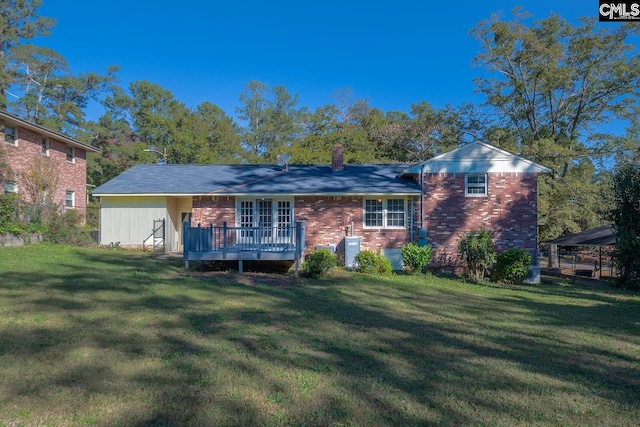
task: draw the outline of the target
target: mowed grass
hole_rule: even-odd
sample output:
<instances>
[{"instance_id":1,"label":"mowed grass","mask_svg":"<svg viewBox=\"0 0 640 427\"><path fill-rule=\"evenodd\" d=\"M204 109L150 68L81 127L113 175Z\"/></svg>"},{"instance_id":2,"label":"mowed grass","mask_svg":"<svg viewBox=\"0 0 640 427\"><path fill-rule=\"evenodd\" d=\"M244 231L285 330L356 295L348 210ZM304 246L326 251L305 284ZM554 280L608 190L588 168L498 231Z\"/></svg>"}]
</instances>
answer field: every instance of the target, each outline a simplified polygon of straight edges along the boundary
<instances>
[{"instance_id":1,"label":"mowed grass","mask_svg":"<svg viewBox=\"0 0 640 427\"><path fill-rule=\"evenodd\" d=\"M394 276L385 278L338 272L328 280L303 280L294 286L263 285L258 274L249 281L234 273L213 275L184 271L181 260L161 260L139 253L43 245L0 249L0 426L184 426L297 425L319 426L446 425L637 425L640 415L640 295L605 288L556 281L518 288L475 284L435 277Z\"/></svg>"}]
</instances>

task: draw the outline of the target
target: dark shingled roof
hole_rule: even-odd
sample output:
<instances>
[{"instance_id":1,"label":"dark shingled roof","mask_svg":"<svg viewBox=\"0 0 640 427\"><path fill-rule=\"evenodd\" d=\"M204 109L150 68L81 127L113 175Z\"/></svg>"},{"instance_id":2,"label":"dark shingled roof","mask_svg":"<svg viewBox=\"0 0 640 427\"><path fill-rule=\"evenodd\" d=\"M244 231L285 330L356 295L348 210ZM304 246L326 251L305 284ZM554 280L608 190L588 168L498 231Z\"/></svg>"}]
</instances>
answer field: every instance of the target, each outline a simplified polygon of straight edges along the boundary
<instances>
[{"instance_id":1,"label":"dark shingled roof","mask_svg":"<svg viewBox=\"0 0 640 427\"><path fill-rule=\"evenodd\" d=\"M386 165L345 165L344 172L339 174L333 174L330 165L290 165L285 172L281 167L270 165L137 165L94 190L92 194L98 196L121 195L203 195L208 194L241 195L266 194L313 195L387 194L417 195L421 193L420 186L412 179L398 177L407 164L390 164Z\"/></svg>"},{"instance_id":2,"label":"dark shingled roof","mask_svg":"<svg viewBox=\"0 0 640 427\"><path fill-rule=\"evenodd\" d=\"M564 236L548 241L542 243L547 244L555 244L561 246L615 246L616 240L616 232L610 224L603 226Z\"/></svg>"}]
</instances>

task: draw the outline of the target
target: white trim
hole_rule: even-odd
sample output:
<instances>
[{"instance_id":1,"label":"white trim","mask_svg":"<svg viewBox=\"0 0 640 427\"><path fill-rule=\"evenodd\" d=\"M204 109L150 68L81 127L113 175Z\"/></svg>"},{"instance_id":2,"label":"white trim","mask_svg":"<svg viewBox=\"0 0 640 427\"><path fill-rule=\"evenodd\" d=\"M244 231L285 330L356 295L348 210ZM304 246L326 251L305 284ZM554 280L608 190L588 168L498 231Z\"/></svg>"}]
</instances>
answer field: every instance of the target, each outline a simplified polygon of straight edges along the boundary
<instances>
[{"instance_id":1,"label":"white trim","mask_svg":"<svg viewBox=\"0 0 640 427\"><path fill-rule=\"evenodd\" d=\"M41 154L44 156L49 157L50 155L50 140L47 136L42 136L41 139ZM46 150L42 151L42 149L43 148Z\"/></svg>"},{"instance_id":2,"label":"white trim","mask_svg":"<svg viewBox=\"0 0 640 427\"><path fill-rule=\"evenodd\" d=\"M464 175L465 185L465 197L488 197L488 173L469 173ZM484 176L484 193L469 193L469 185L468 180L469 176ZM471 188L480 188L482 183L472 183Z\"/></svg>"},{"instance_id":3,"label":"white trim","mask_svg":"<svg viewBox=\"0 0 640 427\"><path fill-rule=\"evenodd\" d=\"M3 140L4 144L17 147L18 145L18 127L13 125L9 125L5 123L2 130L3 130ZM6 129L9 128L13 129L13 133L8 135L13 135L13 142L8 142L7 140L7 136Z\"/></svg>"},{"instance_id":4,"label":"white trim","mask_svg":"<svg viewBox=\"0 0 640 427\"><path fill-rule=\"evenodd\" d=\"M70 190L66 190L65 195L65 208L70 208L72 209L76 207L75 192L75 191ZM67 197L70 193L71 197L71 201L72 205L70 207L67 203L68 201Z\"/></svg>"},{"instance_id":5,"label":"white trim","mask_svg":"<svg viewBox=\"0 0 640 427\"><path fill-rule=\"evenodd\" d=\"M273 227L277 227L278 206L278 202L285 201L290 203L290 226L295 222L295 213L294 211L295 207L294 198L290 196L278 197L280 196L252 196L250 197L235 197L235 219L234 223L236 227L240 227L241 202L249 201L253 202L253 222L255 223L258 216L257 207L257 202L261 200L269 200L272 202L271 213L273 219L272 224Z\"/></svg>"},{"instance_id":6,"label":"white trim","mask_svg":"<svg viewBox=\"0 0 640 427\"><path fill-rule=\"evenodd\" d=\"M3 184L3 194L10 194L15 193L16 195L19 191L18 187L18 183L17 181L5 180ZM11 187L11 189L7 188Z\"/></svg>"},{"instance_id":7,"label":"white trim","mask_svg":"<svg viewBox=\"0 0 640 427\"><path fill-rule=\"evenodd\" d=\"M407 174L432 173L479 173L484 172L488 173L507 172L538 173L552 173L551 169L520 156L482 142L476 141L461 146L453 150L443 153L423 162L405 169L402 173Z\"/></svg>"},{"instance_id":8,"label":"white trim","mask_svg":"<svg viewBox=\"0 0 640 427\"><path fill-rule=\"evenodd\" d=\"M75 148L74 146L66 145L65 154L67 163L75 164L76 162L76 155ZM69 160L69 155L68 150L70 147L71 151L72 158L73 159Z\"/></svg>"},{"instance_id":9,"label":"white trim","mask_svg":"<svg viewBox=\"0 0 640 427\"><path fill-rule=\"evenodd\" d=\"M394 195L375 197L370 197L376 195L369 195L362 198L362 221L363 229L370 230L403 230L408 228L408 219L409 215L408 210L408 203L406 197L398 197ZM388 215L387 205L389 199L399 200L403 200L404 226L388 226ZM366 226L366 200L379 200L382 204L382 226Z\"/></svg>"},{"instance_id":10,"label":"white trim","mask_svg":"<svg viewBox=\"0 0 640 427\"><path fill-rule=\"evenodd\" d=\"M275 198L298 197L361 197L370 196L396 198L419 196L421 193L417 191L413 193L373 193L369 192L365 193L286 193L286 195L278 194L232 193L142 193L99 193L93 192L91 196L100 197L234 197L257 198Z\"/></svg>"}]
</instances>

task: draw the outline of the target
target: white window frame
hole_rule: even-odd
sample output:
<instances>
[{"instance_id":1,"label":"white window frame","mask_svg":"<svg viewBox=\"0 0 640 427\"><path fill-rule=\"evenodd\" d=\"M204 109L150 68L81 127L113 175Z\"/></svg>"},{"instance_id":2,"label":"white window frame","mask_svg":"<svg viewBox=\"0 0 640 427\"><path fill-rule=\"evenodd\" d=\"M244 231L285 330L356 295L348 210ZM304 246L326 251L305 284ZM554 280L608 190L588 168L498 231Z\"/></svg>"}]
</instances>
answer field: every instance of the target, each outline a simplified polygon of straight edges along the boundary
<instances>
[{"instance_id":1,"label":"white window frame","mask_svg":"<svg viewBox=\"0 0 640 427\"><path fill-rule=\"evenodd\" d=\"M469 173L465 175L465 197L488 197L488 175L485 173ZM475 178L479 178L480 177L484 177L484 182L476 182ZM470 183L470 178L474 178Z\"/></svg>"},{"instance_id":2,"label":"white window frame","mask_svg":"<svg viewBox=\"0 0 640 427\"><path fill-rule=\"evenodd\" d=\"M65 193L65 208L71 208L71 209L75 208L76 205L75 200L75 192L70 190L67 190ZM68 196L70 195L71 196L70 201L68 197ZM71 202L71 205L69 205L69 202Z\"/></svg>"},{"instance_id":3,"label":"white window frame","mask_svg":"<svg viewBox=\"0 0 640 427\"><path fill-rule=\"evenodd\" d=\"M4 194L7 194L18 193L18 184L16 181L12 181L6 180L8 181L4 181L4 186L3 184L4 190Z\"/></svg>"},{"instance_id":4,"label":"white window frame","mask_svg":"<svg viewBox=\"0 0 640 427\"><path fill-rule=\"evenodd\" d=\"M43 156L49 156L50 154L50 143L49 138L43 136L41 140L41 146L42 150L41 152Z\"/></svg>"},{"instance_id":5,"label":"white window frame","mask_svg":"<svg viewBox=\"0 0 640 427\"><path fill-rule=\"evenodd\" d=\"M402 196L386 196L382 197L363 197L363 229L407 229L408 209L407 197ZM379 212L373 212L367 211L367 201L373 201L381 204L382 209L380 213L382 220L382 226L374 225L367 225L367 214L376 214ZM389 225L389 222L393 221L394 219L391 214L396 214L401 213L396 211L389 211L389 200L401 200L403 209L402 213L403 215L402 220L404 225L400 226L396 225Z\"/></svg>"},{"instance_id":6,"label":"white window frame","mask_svg":"<svg viewBox=\"0 0 640 427\"><path fill-rule=\"evenodd\" d=\"M76 155L75 151L75 147L70 146L66 146L66 159L68 163L75 163ZM71 155L71 160L69 160L69 156ZM69 153L69 149L71 150Z\"/></svg>"},{"instance_id":7,"label":"white window frame","mask_svg":"<svg viewBox=\"0 0 640 427\"><path fill-rule=\"evenodd\" d=\"M3 129L4 139L4 143L10 145L14 146L18 146L18 130L16 126L4 125ZM9 133L7 133L7 129L11 129L13 131ZM11 136L8 139L7 136Z\"/></svg>"},{"instance_id":8,"label":"white window frame","mask_svg":"<svg viewBox=\"0 0 640 427\"><path fill-rule=\"evenodd\" d=\"M280 229L281 226L291 227L295 223L294 202L294 197L236 197L235 225L237 227L247 226L254 227L258 227L260 217L259 206L259 202L266 201L271 201L271 225L270 230L265 230L265 233L277 233L277 238L288 238L285 231ZM250 201L252 211L251 213L252 225L248 225L243 219L242 214L242 209ZM282 218L282 212L279 210L283 208L282 203L288 203L290 213L288 221L280 221ZM242 237L247 238L251 237L249 231L243 233Z\"/></svg>"}]
</instances>

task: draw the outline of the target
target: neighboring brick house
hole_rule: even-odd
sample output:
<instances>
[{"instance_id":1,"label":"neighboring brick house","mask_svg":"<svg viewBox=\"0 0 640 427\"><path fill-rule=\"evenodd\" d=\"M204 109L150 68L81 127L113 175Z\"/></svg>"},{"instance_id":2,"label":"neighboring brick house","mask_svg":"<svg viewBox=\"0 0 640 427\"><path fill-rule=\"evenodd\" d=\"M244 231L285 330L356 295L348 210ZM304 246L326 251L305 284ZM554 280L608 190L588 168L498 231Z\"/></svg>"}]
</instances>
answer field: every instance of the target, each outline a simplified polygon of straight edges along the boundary
<instances>
[{"instance_id":1,"label":"neighboring brick house","mask_svg":"<svg viewBox=\"0 0 640 427\"><path fill-rule=\"evenodd\" d=\"M536 226L537 214L537 174L549 172L547 168L487 144L477 142L468 144L418 165L343 165L341 146L334 147L332 165L293 165L280 167L273 165L137 165L95 190L93 194L101 198L101 244L118 243L138 247L151 235L153 220L166 220L166 242L168 250L181 250L181 223L185 219L195 226L221 225L226 222L229 226L248 227L264 224L274 228L300 221L306 222L306 250L321 246L333 246L340 255L344 250L345 236L359 236L361 249L378 250L397 258L402 245L419 239L425 229L427 239L434 247L434 264L456 264L456 240L461 233L482 226L494 231L498 248L522 247L534 253L537 246Z\"/></svg>"},{"instance_id":2,"label":"neighboring brick house","mask_svg":"<svg viewBox=\"0 0 640 427\"><path fill-rule=\"evenodd\" d=\"M46 169L41 166L41 170L57 172L57 187L54 194L50 199L62 209L74 209L79 211L83 218L86 214L87 188L86 162L87 152L100 152L96 148L86 145L68 137L22 119L6 112L0 110L0 147L3 151L3 161L8 167L9 173L1 177L4 193L17 192L27 203L37 203L31 184L25 176L34 163L39 161L48 165Z\"/></svg>"}]
</instances>

